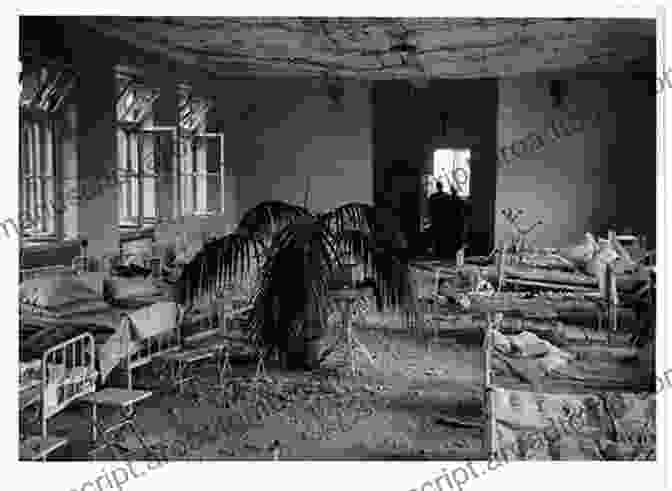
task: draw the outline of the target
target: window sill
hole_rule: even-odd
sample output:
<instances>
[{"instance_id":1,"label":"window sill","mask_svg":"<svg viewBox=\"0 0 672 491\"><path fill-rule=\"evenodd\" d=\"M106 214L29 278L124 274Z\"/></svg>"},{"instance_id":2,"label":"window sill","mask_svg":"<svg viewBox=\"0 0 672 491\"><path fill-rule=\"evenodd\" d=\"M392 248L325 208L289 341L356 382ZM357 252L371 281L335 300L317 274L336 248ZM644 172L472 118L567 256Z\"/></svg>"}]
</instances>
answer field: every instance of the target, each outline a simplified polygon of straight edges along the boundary
<instances>
[{"instance_id":1,"label":"window sill","mask_svg":"<svg viewBox=\"0 0 672 491\"><path fill-rule=\"evenodd\" d=\"M120 242L126 242L144 239L153 238L155 231L154 226L148 226L141 229L134 227L126 227L122 226L120 229Z\"/></svg>"},{"instance_id":2,"label":"window sill","mask_svg":"<svg viewBox=\"0 0 672 491\"><path fill-rule=\"evenodd\" d=\"M76 245L80 243L80 239L66 239L62 240L52 239L39 239L32 238L28 239L24 239L21 248L22 251L34 252L47 251L51 249Z\"/></svg>"},{"instance_id":3,"label":"window sill","mask_svg":"<svg viewBox=\"0 0 672 491\"><path fill-rule=\"evenodd\" d=\"M201 211L197 212L183 213L181 217L182 218L195 216L200 217L214 216L219 214L221 212L215 211Z\"/></svg>"}]
</instances>

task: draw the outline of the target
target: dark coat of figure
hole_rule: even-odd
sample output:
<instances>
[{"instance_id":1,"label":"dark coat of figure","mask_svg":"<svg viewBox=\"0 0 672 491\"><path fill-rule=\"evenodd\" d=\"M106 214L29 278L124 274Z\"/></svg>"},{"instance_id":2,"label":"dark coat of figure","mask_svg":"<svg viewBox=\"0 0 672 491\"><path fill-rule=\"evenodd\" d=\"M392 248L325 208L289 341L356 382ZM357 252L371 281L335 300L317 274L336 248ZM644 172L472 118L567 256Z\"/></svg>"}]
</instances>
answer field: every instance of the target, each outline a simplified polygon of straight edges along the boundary
<instances>
[{"instance_id":1,"label":"dark coat of figure","mask_svg":"<svg viewBox=\"0 0 672 491\"><path fill-rule=\"evenodd\" d=\"M457 194L455 188L451 189L450 194L444 192L442 182L437 182L436 187L437 191L429 197L429 211L431 223L431 230L434 248L434 254L438 257L444 259L454 259L458 250L464 245L466 238L467 205Z\"/></svg>"}]
</instances>

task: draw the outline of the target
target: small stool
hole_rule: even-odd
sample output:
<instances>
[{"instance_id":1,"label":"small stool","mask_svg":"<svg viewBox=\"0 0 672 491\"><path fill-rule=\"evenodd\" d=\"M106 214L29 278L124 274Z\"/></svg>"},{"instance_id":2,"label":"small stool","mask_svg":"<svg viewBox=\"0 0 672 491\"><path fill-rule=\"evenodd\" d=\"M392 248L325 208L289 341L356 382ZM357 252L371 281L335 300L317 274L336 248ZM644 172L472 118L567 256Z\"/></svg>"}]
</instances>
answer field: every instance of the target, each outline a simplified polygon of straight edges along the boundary
<instances>
[{"instance_id":1,"label":"small stool","mask_svg":"<svg viewBox=\"0 0 672 491\"><path fill-rule=\"evenodd\" d=\"M223 386L224 376L231 372L231 368L229 354L225 341L217 341L217 342L203 346L185 349L178 351L165 354L161 358L171 365L171 378L173 385L178 387L178 393L183 393L184 384L196 377L187 372L188 368L199 362L210 359L214 359L217 366L219 384Z\"/></svg>"},{"instance_id":2,"label":"small stool","mask_svg":"<svg viewBox=\"0 0 672 491\"><path fill-rule=\"evenodd\" d=\"M125 426L129 427L143 448L150 456L154 455L137 428L135 417L134 405L152 396L152 392L114 388L107 388L83 397L82 401L90 403L92 407L91 413L93 449L88 454L93 455L101 450L109 447L117 459L121 459L120 450L129 455L132 451L108 437L108 433L118 430ZM98 406L108 407L119 410L122 414L121 421L106 427L98 417L97 412ZM102 442L98 442L100 436Z\"/></svg>"},{"instance_id":3,"label":"small stool","mask_svg":"<svg viewBox=\"0 0 672 491\"><path fill-rule=\"evenodd\" d=\"M44 463L50 454L64 446L68 443L67 439L51 436L45 438L41 436L32 436L21 442L20 443L19 456L20 460L43 461Z\"/></svg>"}]
</instances>

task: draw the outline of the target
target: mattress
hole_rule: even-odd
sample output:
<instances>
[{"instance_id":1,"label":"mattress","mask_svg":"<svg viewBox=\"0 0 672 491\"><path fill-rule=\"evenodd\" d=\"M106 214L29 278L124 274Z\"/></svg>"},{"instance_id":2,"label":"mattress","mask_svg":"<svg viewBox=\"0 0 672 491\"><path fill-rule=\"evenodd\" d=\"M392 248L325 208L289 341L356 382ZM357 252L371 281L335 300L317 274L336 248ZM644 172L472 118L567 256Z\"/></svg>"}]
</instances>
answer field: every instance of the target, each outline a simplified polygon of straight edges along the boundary
<instances>
[{"instance_id":1,"label":"mattress","mask_svg":"<svg viewBox=\"0 0 672 491\"><path fill-rule=\"evenodd\" d=\"M21 410L39 400L40 396L42 379L42 368L40 359L20 363L19 382L19 408Z\"/></svg>"},{"instance_id":2,"label":"mattress","mask_svg":"<svg viewBox=\"0 0 672 491\"><path fill-rule=\"evenodd\" d=\"M27 361L40 357L42 353L51 347L84 332L89 332L94 336L96 347L96 354L101 380L105 381L110 372L127 356L124 347L124 334L121 328L121 321L126 309L107 305L106 308L93 311L73 313L69 315L53 316L44 316L33 310L23 310L21 317L21 327L20 360ZM135 351L137 347L131 346L131 352Z\"/></svg>"},{"instance_id":3,"label":"mattress","mask_svg":"<svg viewBox=\"0 0 672 491\"><path fill-rule=\"evenodd\" d=\"M537 287L545 284L549 287L570 287L597 290L599 286L598 279L593 276L565 268L560 261L553 256L540 257L536 256L528 256L522 264L509 265L505 266L505 277L510 280L517 280L538 283ZM413 262L412 266L415 276L421 285L432 285L437 270L441 269L441 277L449 279L455 276L457 269L453 263L436 261ZM619 291L632 291L647 281L648 274L643 268L632 273L616 274L616 281ZM497 279L497 269L495 265L480 266L472 264L467 264L460 269L465 272L476 272L494 284Z\"/></svg>"},{"instance_id":4,"label":"mattress","mask_svg":"<svg viewBox=\"0 0 672 491\"><path fill-rule=\"evenodd\" d=\"M513 460L656 460L656 449L655 394L643 395L613 392L576 395L568 394L546 394L497 388L494 392L495 442L498 449Z\"/></svg>"}]
</instances>

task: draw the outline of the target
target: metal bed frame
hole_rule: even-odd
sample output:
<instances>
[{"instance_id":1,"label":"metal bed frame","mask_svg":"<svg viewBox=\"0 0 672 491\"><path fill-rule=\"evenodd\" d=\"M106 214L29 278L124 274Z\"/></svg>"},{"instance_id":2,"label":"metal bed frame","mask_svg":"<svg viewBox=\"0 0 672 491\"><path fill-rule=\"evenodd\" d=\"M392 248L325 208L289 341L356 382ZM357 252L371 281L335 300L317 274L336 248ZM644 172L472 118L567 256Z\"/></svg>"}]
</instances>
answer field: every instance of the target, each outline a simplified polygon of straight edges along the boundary
<instances>
[{"instance_id":1,"label":"metal bed frame","mask_svg":"<svg viewBox=\"0 0 672 491\"><path fill-rule=\"evenodd\" d=\"M83 333L57 345L47 350L43 355L41 363L42 376L40 381L41 433L43 438L47 437L47 420L57 414L77 399L95 391L95 387L98 374L95 368L95 342L93 336L89 333ZM56 379L56 367L63 365L63 373ZM29 401L23 409L35 401Z\"/></svg>"},{"instance_id":2,"label":"metal bed frame","mask_svg":"<svg viewBox=\"0 0 672 491\"><path fill-rule=\"evenodd\" d=\"M131 336L133 324L132 320L128 314L122 314L121 328L123 335L123 347L125 355L124 367L126 371L127 379L127 388L133 391L133 370L137 369L149 364L155 359L160 359L170 353L176 352L182 349L182 341L180 332L180 328L184 314L183 309L178 306L177 311L176 327L174 331L163 332L138 341L132 341Z\"/></svg>"},{"instance_id":3,"label":"metal bed frame","mask_svg":"<svg viewBox=\"0 0 672 491\"><path fill-rule=\"evenodd\" d=\"M19 410L22 411L38 402L40 411L41 438L43 442L49 440L47 428L48 420L63 410L75 401L95 391L98 374L95 367L95 341L91 333L83 333L56 345L44 352L41 362L41 377L39 383L39 392L37 396L26 401ZM44 460L49 452L33 450L36 458ZM25 387L19 387L19 395L25 390L35 389L35 384ZM57 367L63 367L59 374ZM63 441L56 448L67 442Z\"/></svg>"},{"instance_id":4,"label":"metal bed frame","mask_svg":"<svg viewBox=\"0 0 672 491\"><path fill-rule=\"evenodd\" d=\"M73 265L54 265L50 266L33 268L20 269L20 281L24 281L33 279L40 276L45 276L67 274L73 274L75 270L74 271Z\"/></svg>"},{"instance_id":5,"label":"metal bed frame","mask_svg":"<svg viewBox=\"0 0 672 491\"><path fill-rule=\"evenodd\" d=\"M189 371L189 367L199 362L207 360L214 360L217 369L219 386L223 386L226 374L231 372L230 355L230 339L228 335L233 322L250 311L252 306L247 304L227 311L221 302L215 299L211 310L199 313L194 316L187 316L185 312L181 311L177 326L180 349L166 354L161 359L169 365L172 384L177 387L179 393L183 392L184 385L197 377ZM201 323L205 320L209 326L183 339L181 333L182 324L185 318L192 322ZM186 346L185 343L194 343L193 347Z\"/></svg>"}]
</instances>

